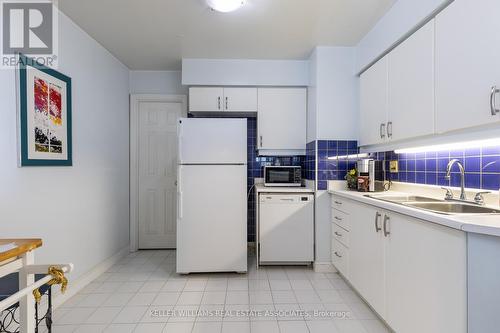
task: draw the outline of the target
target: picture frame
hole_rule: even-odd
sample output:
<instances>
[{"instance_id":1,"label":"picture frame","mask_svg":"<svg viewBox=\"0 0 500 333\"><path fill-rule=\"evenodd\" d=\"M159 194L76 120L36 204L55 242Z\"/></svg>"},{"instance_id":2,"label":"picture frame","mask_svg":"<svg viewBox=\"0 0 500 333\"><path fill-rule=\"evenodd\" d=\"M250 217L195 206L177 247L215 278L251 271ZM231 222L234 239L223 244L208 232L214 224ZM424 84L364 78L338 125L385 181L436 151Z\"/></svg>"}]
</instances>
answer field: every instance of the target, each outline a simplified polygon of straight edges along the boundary
<instances>
[{"instance_id":1,"label":"picture frame","mask_svg":"<svg viewBox=\"0 0 500 333\"><path fill-rule=\"evenodd\" d=\"M72 89L71 78L53 69L49 68L22 54L19 54L17 74L18 100L19 163L19 167L36 166L72 166Z\"/></svg>"}]
</instances>

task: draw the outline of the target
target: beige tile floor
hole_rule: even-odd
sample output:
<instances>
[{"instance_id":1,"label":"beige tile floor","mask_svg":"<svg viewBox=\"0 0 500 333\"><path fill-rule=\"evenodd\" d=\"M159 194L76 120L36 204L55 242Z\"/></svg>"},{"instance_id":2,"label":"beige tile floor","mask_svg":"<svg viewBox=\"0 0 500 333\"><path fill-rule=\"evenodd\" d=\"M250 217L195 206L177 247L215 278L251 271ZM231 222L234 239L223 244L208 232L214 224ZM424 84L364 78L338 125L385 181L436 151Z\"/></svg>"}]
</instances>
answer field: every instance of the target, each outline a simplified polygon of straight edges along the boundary
<instances>
[{"instance_id":1,"label":"beige tile floor","mask_svg":"<svg viewBox=\"0 0 500 333\"><path fill-rule=\"evenodd\" d=\"M94 281L55 311L53 332L88 332L158 332L181 333L185 332L208 333L214 332L291 333L309 332L314 333L385 333L389 331L337 273L316 273L306 267L268 267L257 270L254 264L250 264L248 274L196 274L185 276L175 274L175 251L140 251L129 255Z\"/></svg>"}]
</instances>

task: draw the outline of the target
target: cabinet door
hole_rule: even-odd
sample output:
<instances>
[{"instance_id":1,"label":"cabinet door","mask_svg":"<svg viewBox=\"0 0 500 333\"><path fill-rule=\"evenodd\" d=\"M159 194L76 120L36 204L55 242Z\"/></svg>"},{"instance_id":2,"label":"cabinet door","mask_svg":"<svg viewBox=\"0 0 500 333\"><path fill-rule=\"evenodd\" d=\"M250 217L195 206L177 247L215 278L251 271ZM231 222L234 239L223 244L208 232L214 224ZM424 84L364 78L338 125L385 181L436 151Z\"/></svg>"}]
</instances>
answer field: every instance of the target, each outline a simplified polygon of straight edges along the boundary
<instances>
[{"instance_id":1,"label":"cabinet door","mask_svg":"<svg viewBox=\"0 0 500 333\"><path fill-rule=\"evenodd\" d=\"M272 150L305 150L306 146L306 88L258 88L258 125L257 146L259 150L263 149Z\"/></svg>"},{"instance_id":2,"label":"cabinet door","mask_svg":"<svg viewBox=\"0 0 500 333\"><path fill-rule=\"evenodd\" d=\"M257 112L257 88L224 88L224 110L232 112Z\"/></svg>"},{"instance_id":3,"label":"cabinet door","mask_svg":"<svg viewBox=\"0 0 500 333\"><path fill-rule=\"evenodd\" d=\"M388 93L389 98L388 135L389 139L396 140L411 138L433 134L434 128L434 19L401 44L389 54L389 77L388 82L389 86Z\"/></svg>"},{"instance_id":4,"label":"cabinet door","mask_svg":"<svg viewBox=\"0 0 500 333\"><path fill-rule=\"evenodd\" d=\"M208 112L223 111L223 87L189 87L189 111L196 112Z\"/></svg>"},{"instance_id":5,"label":"cabinet door","mask_svg":"<svg viewBox=\"0 0 500 333\"><path fill-rule=\"evenodd\" d=\"M499 64L500 54L500 21L499 17L500 9L500 2L496 0L473 1L469 0L456 0L436 17L436 123L438 132L444 132L493 123L500 121L500 114L492 115L490 103L490 97L493 86L500 87L500 68ZM497 93L497 100L500 101L500 97ZM500 107L498 102L496 108Z\"/></svg>"},{"instance_id":6,"label":"cabinet door","mask_svg":"<svg viewBox=\"0 0 500 333\"><path fill-rule=\"evenodd\" d=\"M385 316L385 275L384 277L385 263L384 237L381 230L377 231L375 223L376 218L379 229L383 222L383 211L361 204L355 204L351 213L351 222L349 256L349 274L351 282L353 285L363 297L381 316Z\"/></svg>"},{"instance_id":7,"label":"cabinet door","mask_svg":"<svg viewBox=\"0 0 500 333\"><path fill-rule=\"evenodd\" d=\"M360 76L360 108L361 112L360 127L360 142L361 146L382 143L387 139L386 131L386 127L388 108L388 58L386 56L375 64Z\"/></svg>"},{"instance_id":8,"label":"cabinet door","mask_svg":"<svg viewBox=\"0 0 500 333\"><path fill-rule=\"evenodd\" d=\"M386 238L386 260L387 322L396 332L415 333L439 333L448 332L465 333L467 313L466 300L466 238L464 232L393 213L390 217L388 228L391 234Z\"/></svg>"}]
</instances>

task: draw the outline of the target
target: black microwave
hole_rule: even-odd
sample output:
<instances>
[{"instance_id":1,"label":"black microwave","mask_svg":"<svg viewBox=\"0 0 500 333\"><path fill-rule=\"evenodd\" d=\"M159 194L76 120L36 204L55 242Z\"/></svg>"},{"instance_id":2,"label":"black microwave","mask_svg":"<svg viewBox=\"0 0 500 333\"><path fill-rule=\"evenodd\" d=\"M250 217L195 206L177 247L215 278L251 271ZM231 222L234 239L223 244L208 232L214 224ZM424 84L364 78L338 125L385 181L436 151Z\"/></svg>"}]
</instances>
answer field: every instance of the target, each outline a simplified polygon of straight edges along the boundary
<instances>
[{"instance_id":1,"label":"black microwave","mask_svg":"<svg viewBox=\"0 0 500 333\"><path fill-rule=\"evenodd\" d=\"M286 187L290 186L294 187L298 187L302 186L302 172L300 166L264 166L264 186L277 186Z\"/></svg>"}]
</instances>

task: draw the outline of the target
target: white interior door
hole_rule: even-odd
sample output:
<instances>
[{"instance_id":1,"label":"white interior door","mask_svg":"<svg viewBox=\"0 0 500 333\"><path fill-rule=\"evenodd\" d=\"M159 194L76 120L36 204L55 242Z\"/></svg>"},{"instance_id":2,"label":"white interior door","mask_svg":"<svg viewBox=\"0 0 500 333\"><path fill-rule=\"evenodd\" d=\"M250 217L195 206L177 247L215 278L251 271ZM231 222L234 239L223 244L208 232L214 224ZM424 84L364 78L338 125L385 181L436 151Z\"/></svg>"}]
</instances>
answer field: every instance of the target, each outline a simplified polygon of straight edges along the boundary
<instances>
[{"instance_id":1,"label":"white interior door","mask_svg":"<svg viewBox=\"0 0 500 333\"><path fill-rule=\"evenodd\" d=\"M138 104L138 227L139 231L138 244L139 249L176 248L176 209L177 151L178 144L177 133L177 126L178 120L182 115L182 104L177 102L143 101Z\"/></svg>"}]
</instances>

